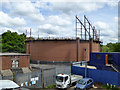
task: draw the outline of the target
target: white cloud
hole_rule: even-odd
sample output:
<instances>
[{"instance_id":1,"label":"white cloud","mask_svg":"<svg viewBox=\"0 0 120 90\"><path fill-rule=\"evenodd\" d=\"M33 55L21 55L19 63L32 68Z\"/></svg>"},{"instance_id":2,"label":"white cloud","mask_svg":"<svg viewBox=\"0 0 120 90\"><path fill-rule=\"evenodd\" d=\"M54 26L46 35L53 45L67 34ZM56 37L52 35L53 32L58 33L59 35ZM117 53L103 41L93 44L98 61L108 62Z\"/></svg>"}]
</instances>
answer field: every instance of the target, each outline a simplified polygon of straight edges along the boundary
<instances>
[{"instance_id":1,"label":"white cloud","mask_svg":"<svg viewBox=\"0 0 120 90\"><path fill-rule=\"evenodd\" d=\"M13 18L12 18L7 14L3 12L0 12L0 26L12 27L16 27L25 26L26 24L25 20L22 18L17 17Z\"/></svg>"},{"instance_id":2,"label":"white cloud","mask_svg":"<svg viewBox=\"0 0 120 90\"><path fill-rule=\"evenodd\" d=\"M7 9L8 10L7 13L1 13L5 14L1 17L0 15L0 22L1 26L10 26L8 27L16 26L18 26L14 29L20 33L25 32L26 28L29 31L30 28L32 28L32 34L35 38L38 34L38 28L39 30L40 36L44 37L49 36L55 36L53 37L62 36L62 37L69 36L67 37L76 35L75 34L74 16L77 15L75 14L79 15L82 13L88 13L88 16L92 11L96 11L100 9L106 7L104 6L108 5L108 7L112 7L117 6L116 1L117 3L117 0L113 1L114 0L99 0L101 1L95 0L56 0L58 1L54 0L31 0L35 3L30 2L32 1L24 0L20 1L16 0L7 0L6 2L4 1L3 7ZM110 41L116 41L116 32L112 25L110 25L107 23L99 21L94 24L95 25L98 27L96 28L101 30L101 36L102 40L109 42ZM118 17L114 17L114 21L116 21ZM95 15L92 16L95 17ZM104 16L103 18L105 18ZM25 23L27 22L27 24ZM26 19L26 22L25 21ZM27 26L24 26L25 25ZM20 27L21 26L23 27Z\"/></svg>"},{"instance_id":3,"label":"white cloud","mask_svg":"<svg viewBox=\"0 0 120 90\"><path fill-rule=\"evenodd\" d=\"M67 26L63 27L56 25L52 24L54 25L50 24L42 24L44 25L40 25L37 27L39 31L39 33L43 35L44 34L47 38L48 36L52 37L50 36L59 37L74 37L74 32L73 27L69 26L68 28ZM46 34L47 35L45 35L45 34Z\"/></svg>"},{"instance_id":4,"label":"white cloud","mask_svg":"<svg viewBox=\"0 0 120 90\"><path fill-rule=\"evenodd\" d=\"M49 23L54 25L63 26L70 26L72 23L72 21L70 20L71 19L64 16L60 15L62 16L56 15L51 15L53 16L48 16L47 18L47 22L45 23Z\"/></svg>"},{"instance_id":5,"label":"white cloud","mask_svg":"<svg viewBox=\"0 0 120 90\"><path fill-rule=\"evenodd\" d=\"M116 22L118 22L118 17L114 17L113 20Z\"/></svg>"},{"instance_id":6,"label":"white cloud","mask_svg":"<svg viewBox=\"0 0 120 90\"><path fill-rule=\"evenodd\" d=\"M38 26L38 28L40 31L41 32L49 34L57 34L58 33L60 28L57 26L53 26L50 24L46 24Z\"/></svg>"},{"instance_id":7,"label":"white cloud","mask_svg":"<svg viewBox=\"0 0 120 90\"><path fill-rule=\"evenodd\" d=\"M50 6L49 4L50 10L54 11L58 11L66 14L73 14L71 13L78 14L84 12L89 12L87 11L91 12L89 11L94 11L98 9L103 7L105 5L102 3L91 2L87 1L89 2L50 2Z\"/></svg>"},{"instance_id":8,"label":"white cloud","mask_svg":"<svg viewBox=\"0 0 120 90\"><path fill-rule=\"evenodd\" d=\"M39 9L35 8L33 4L29 1L25 1L27 2L12 2L11 6L12 6L11 10L10 11L11 15L25 16L26 17L34 21L43 21L44 19L44 17L41 13Z\"/></svg>"},{"instance_id":9,"label":"white cloud","mask_svg":"<svg viewBox=\"0 0 120 90\"><path fill-rule=\"evenodd\" d=\"M54 11L58 11L66 14L72 14L70 13L78 14L82 12L89 12L97 10L104 7L106 5L110 6L111 7L117 6L118 2L118 0L113 0L115 1L111 0L99 0L101 1L97 0L83 0L85 1L81 0L56 0L58 1L54 0L42 0L38 1L34 4L35 6L40 8L47 9Z\"/></svg>"},{"instance_id":10,"label":"white cloud","mask_svg":"<svg viewBox=\"0 0 120 90\"><path fill-rule=\"evenodd\" d=\"M97 28L98 29L100 29L101 38L102 40L105 44L111 42L117 42L118 38L118 33L116 29L112 28L112 26L109 26L111 25L104 22L99 21L94 24Z\"/></svg>"},{"instance_id":11,"label":"white cloud","mask_svg":"<svg viewBox=\"0 0 120 90\"><path fill-rule=\"evenodd\" d=\"M10 30L12 32L16 32L16 30L11 28L4 27L0 27L0 34L5 33L3 32L7 32L7 30Z\"/></svg>"}]
</instances>

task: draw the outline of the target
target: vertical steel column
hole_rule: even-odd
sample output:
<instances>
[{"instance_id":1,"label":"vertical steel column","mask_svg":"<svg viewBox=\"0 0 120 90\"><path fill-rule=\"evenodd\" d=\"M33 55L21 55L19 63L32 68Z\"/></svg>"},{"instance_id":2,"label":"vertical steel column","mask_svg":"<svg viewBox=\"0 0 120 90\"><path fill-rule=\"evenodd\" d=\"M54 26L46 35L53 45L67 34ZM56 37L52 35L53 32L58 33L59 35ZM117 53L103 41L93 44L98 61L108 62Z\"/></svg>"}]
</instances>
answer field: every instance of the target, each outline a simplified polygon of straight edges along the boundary
<instances>
[{"instance_id":1,"label":"vertical steel column","mask_svg":"<svg viewBox=\"0 0 120 90\"><path fill-rule=\"evenodd\" d=\"M79 60L79 38L77 36L76 41L76 62L80 61Z\"/></svg>"},{"instance_id":2,"label":"vertical steel column","mask_svg":"<svg viewBox=\"0 0 120 90\"><path fill-rule=\"evenodd\" d=\"M30 29L30 39L31 37L31 27Z\"/></svg>"},{"instance_id":3,"label":"vertical steel column","mask_svg":"<svg viewBox=\"0 0 120 90\"><path fill-rule=\"evenodd\" d=\"M81 26L81 40L82 38L82 24Z\"/></svg>"},{"instance_id":4,"label":"vertical steel column","mask_svg":"<svg viewBox=\"0 0 120 90\"><path fill-rule=\"evenodd\" d=\"M38 30L38 40L39 38L39 28Z\"/></svg>"},{"instance_id":5,"label":"vertical steel column","mask_svg":"<svg viewBox=\"0 0 120 90\"><path fill-rule=\"evenodd\" d=\"M75 26L76 24L76 40L77 38L77 14L75 20L76 21Z\"/></svg>"},{"instance_id":6,"label":"vertical steel column","mask_svg":"<svg viewBox=\"0 0 120 90\"><path fill-rule=\"evenodd\" d=\"M27 28L26 30L26 39L27 37Z\"/></svg>"},{"instance_id":7,"label":"vertical steel column","mask_svg":"<svg viewBox=\"0 0 120 90\"><path fill-rule=\"evenodd\" d=\"M84 25L86 29L86 23L85 17L86 18L84 14ZM86 39L86 30L85 31L85 41Z\"/></svg>"},{"instance_id":8,"label":"vertical steel column","mask_svg":"<svg viewBox=\"0 0 120 90\"><path fill-rule=\"evenodd\" d=\"M93 41L94 39L94 31L95 27L93 27Z\"/></svg>"},{"instance_id":9,"label":"vertical steel column","mask_svg":"<svg viewBox=\"0 0 120 90\"><path fill-rule=\"evenodd\" d=\"M78 42L79 38L77 36L77 14L76 17L76 60L78 63L78 54L79 44L78 46L79 43Z\"/></svg>"},{"instance_id":10,"label":"vertical steel column","mask_svg":"<svg viewBox=\"0 0 120 90\"><path fill-rule=\"evenodd\" d=\"M89 41L90 39L90 22L89 24Z\"/></svg>"},{"instance_id":11,"label":"vertical steel column","mask_svg":"<svg viewBox=\"0 0 120 90\"><path fill-rule=\"evenodd\" d=\"M99 41L100 39L100 29L99 31Z\"/></svg>"},{"instance_id":12,"label":"vertical steel column","mask_svg":"<svg viewBox=\"0 0 120 90\"><path fill-rule=\"evenodd\" d=\"M96 41L97 39L97 29L96 31Z\"/></svg>"}]
</instances>

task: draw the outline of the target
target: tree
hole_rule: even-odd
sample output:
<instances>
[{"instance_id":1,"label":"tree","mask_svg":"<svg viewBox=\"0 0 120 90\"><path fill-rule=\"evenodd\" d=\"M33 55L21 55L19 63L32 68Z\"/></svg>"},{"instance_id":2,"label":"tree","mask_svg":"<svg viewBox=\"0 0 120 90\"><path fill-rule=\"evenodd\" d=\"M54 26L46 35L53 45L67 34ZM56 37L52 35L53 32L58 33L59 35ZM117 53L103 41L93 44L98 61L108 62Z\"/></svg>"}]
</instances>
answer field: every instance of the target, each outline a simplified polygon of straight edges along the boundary
<instances>
[{"instance_id":1,"label":"tree","mask_svg":"<svg viewBox=\"0 0 120 90\"><path fill-rule=\"evenodd\" d=\"M103 45L102 48L102 52L120 52L120 43L108 43L107 45Z\"/></svg>"},{"instance_id":2,"label":"tree","mask_svg":"<svg viewBox=\"0 0 120 90\"><path fill-rule=\"evenodd\" d=\"M102 48L102 52L110 52L109 46L108 48L106 45L103 45Z\"/></svg>"},{"instance_id":3,"label":"tree","mask_svg":"<svg viewBox=\"0 0 120 90\"><path fill-rule=\"evenodd\" d=\"M11 32L9 29L8 31L3 33L2 36L2 52L15 52L24 53L25 51L25 41L26 35L24 33L19 35L18 36L17 32Z\"/></svg>"}]
</instances>

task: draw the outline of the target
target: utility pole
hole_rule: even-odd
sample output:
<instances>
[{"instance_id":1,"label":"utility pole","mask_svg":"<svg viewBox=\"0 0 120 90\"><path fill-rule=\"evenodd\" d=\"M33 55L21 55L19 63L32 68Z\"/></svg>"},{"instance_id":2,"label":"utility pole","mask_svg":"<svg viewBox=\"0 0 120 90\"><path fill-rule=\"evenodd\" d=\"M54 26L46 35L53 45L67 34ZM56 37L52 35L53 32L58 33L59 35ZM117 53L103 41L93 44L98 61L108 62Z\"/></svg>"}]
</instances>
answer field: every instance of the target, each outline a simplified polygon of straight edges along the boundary
<instances>
[{"instance_id":1,"label":"utility pole","mask_svg":"<svg viewBox=\"0 0 120 90\"><path fill-rule=\"evenodd\" d=\"M87 49L85 47L85 79L87 76Z\"/></svg>"}]
</instances>

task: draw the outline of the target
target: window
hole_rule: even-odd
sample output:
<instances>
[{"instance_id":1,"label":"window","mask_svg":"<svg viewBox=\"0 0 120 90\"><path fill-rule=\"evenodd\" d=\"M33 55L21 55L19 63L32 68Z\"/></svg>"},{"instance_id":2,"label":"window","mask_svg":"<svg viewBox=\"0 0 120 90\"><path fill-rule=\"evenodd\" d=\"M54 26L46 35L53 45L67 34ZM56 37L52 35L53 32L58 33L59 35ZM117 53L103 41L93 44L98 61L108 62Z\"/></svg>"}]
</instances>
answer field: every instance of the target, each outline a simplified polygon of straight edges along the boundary
<instances>
[{"instance_id":1,"label":"window","mask_svg":"<svg viewBox=\"0 0 120 90\"><path fill-rule=\"evenodd\" d=\"M96 59L100 59L100 55L98 54L96 54Z\"/></svg>"},{"instance_id":2,"label":"window","mask_svg":"<svg viewBox=\"0 0 120 90\"><path fill-rule=\"evenodd\" d=\"M78 83L82 85L85 85L87 83L83 80L80 80Z\"/></svg>"},{"instance_id":3,"label":"window","mask_svg":"<svg viewBox=\"0 0 120 90\"><path fill-rule=\"evenodd\" d=\"M56 80L59 82L63 82L63 77L59 76L56 76Z\"/></svg>"},{"instance_id":4,"label":"window","mask_svg":"<svg viewBox=\"0 0 120 90\"><path fill-rule=\"evenodd\" d=\"M91 82L87 81L87 85L88 84Z\"/></svg>"},{"instance_id":5,"label":"window","mask_svg":"<svg viewBox=\"0 0 120 90\"><path fill-rule=\"evenodd\" d=\"M68 76L65 77L65 83L68 79Z\"/></svg>"},{"instance_id":6,"label":"window","mask_svg":"<svg viewBox=\"0 0 120 90\"><path fill-rule=\"evenodd\" d=\"M91 78L89 81L90 82L92 82Z\"/></svg>"},{"instance_id":7,"label":"window","mask_svg":"<svg viewBox=\"0 0 120 90\"><path fill-rule=\"evenodd\" d=\"M12 62L12 66L13 68L18 67L18 63L19 65L18 61L13 60Z\"/></svg>"}]
</instances>

